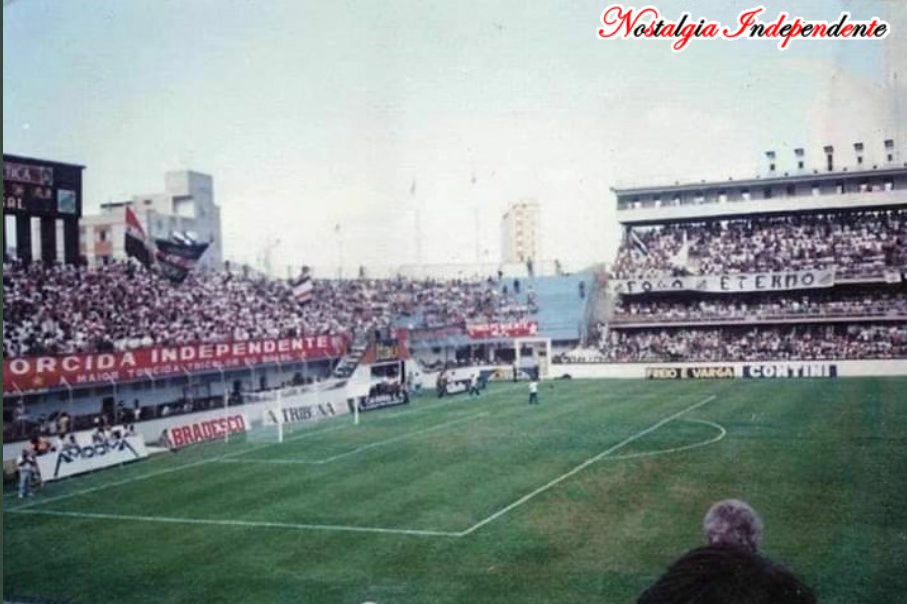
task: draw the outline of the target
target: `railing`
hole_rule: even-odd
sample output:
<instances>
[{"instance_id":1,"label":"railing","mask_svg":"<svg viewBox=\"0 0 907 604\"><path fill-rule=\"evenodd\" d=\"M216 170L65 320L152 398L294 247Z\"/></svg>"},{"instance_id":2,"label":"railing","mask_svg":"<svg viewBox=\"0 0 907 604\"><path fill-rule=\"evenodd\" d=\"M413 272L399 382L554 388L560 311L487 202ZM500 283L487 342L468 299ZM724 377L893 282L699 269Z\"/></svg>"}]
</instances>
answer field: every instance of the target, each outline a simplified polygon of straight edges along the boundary
<instances>
[{"instance_id":1,"label":"railing","mask_svg":"<svg viewBox=\"0 0 907 604\"><path fill-rule=\"evenodd\" d=\"M861 312L856 314L852 311L815 311L807 313L786 312L777 314L729 313L708 313L693 317L688 316L678 317L659 315L644 316L616 314L610 321L611 326L626 328L638 326L650 327L660 325L719 325L752 324L775 322L833 322L900 321L907 320L907 309L890 309L883 312Z\"/></svg>"}]
</instances>

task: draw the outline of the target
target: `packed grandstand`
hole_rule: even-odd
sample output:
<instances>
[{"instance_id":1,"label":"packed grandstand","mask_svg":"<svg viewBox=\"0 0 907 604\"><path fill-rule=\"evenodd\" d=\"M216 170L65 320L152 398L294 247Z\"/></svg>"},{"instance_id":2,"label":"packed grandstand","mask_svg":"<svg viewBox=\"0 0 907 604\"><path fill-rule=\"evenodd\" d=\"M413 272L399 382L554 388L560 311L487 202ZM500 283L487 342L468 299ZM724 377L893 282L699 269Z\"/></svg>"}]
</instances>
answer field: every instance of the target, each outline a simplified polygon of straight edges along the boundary
<instances>
[{"instance_id":1,"label":"packed grandstand","mask_svg":"<svg viewBox=\"0 0 907 604\"><path fill-rule=\"evenodd\" d=\"M895 209L698 222L634 229L624 242L609 276L612 283L622 279L784 270L834 269L840 283L833 287L773 293L706 294L684 291L653 292L646 295L615 295L609 316L590 327L587 345L599 349L599 361L705 360L871 358L907 357L907 293L897 275L907 267L907 210ZM540 311L533 296L520 295L499 278L468 280L355 279L315 281L312 303L296 304L290 283L242 270L194 273L179 285L126 261L93 268L65 265L4 263L4 357L132 350L150 346L254 340L312 335L364 334L401 325L411 329L515 322L530 319ZM671 261L685 245L688 249L683 267Z\"/></svg>"},{"instance_id":2,"label":"packed grandstand","mask_svg":"<svg viewBox=\"0 0 907 604\"><path fill-rule=\"evenodd\" d=\"M897 207L827 211L790 211L773 215L697 217L660 224L628 225L610 276L612 285L609 313L592 328L589 345L560 357L563 362L673 362L798 361L907 358L907 294L901 276L907 268L907 209ZM709 286L710 278L732 283L751 278L753 285L732 292ZM780 275L792 280L772 287L767 284ZM805 273L812 287L794 282ZM757 279L764 279L764 286L756 287Z\"/></svg>"},{"instance_id":3,"label":"packed grandstand","mask_svg":"<svg viewBox=\"0 0 907 604\"><path fill-rule=\"evenodd\" d=\"M393 279L315 280L311 303L298 304L288 281L268 278L246 270L192 273L186 281L177 285L156 273L142 269L131 262L117 262L95 268L66 265L4 263L4 357L132 350L150 346L256 340L314 335L355 335L386 329L401 321L412 328L523 320L536 310L530 297L519 298L494 280L456 280L452 281Z\"/></svg>"},{"instance_id":4,"label":"packed grandstand","mask_svg":"<svg viewBox=\"0 0 907 604\"><path fill-rule=\"evenodd\" d=\"M386 348L401 345L426 375L464 366L502 366L550 377L569 373L568 364L620 364L841 361L907 358L907 209L884 194L904 186L901 171L875 186L856 174L848 176L871 203L840 203L850 184L812 184L801 196L787 184L788 199L770 208L771 195L727 201L726 184L712 183L718 193L685 193L683 186L647 190L649 201L637 202L636 191L618 192L618 217L624 229L614 263L593 266L577 275L492 272L469 279L315 279L303 302L295 296L294 281L267 277L248 268L226 265L220 270L195 270L180 284L129 259L97 265L4 261L4 360L17 363L8 394L19 394L19 406L5 408L5 437L20 438L36 428L52 432L61 417L83 427L110 414L142 420L208 409L224 403L241 404L248 393L327 379L349 379L378 340ZM229 371L219 364L178 364L161 370L158 361L178 348L200 357L211 347L242 351ZM108 374L87 372L98 355L110 354L116 360L131 352L157 358L138 362L143 371ZM119 390L96 382L149 382L151 390L131 405ZM70 355L80 372L42 377L40 368ZM300 346L299 354L269 357L266 346ZM65 411L52 393L68 390L69 406ZM339 338L348 344L341 348L311 338ZM107 401L98 414L97 397Z\"/></svg>"}]
</instances>

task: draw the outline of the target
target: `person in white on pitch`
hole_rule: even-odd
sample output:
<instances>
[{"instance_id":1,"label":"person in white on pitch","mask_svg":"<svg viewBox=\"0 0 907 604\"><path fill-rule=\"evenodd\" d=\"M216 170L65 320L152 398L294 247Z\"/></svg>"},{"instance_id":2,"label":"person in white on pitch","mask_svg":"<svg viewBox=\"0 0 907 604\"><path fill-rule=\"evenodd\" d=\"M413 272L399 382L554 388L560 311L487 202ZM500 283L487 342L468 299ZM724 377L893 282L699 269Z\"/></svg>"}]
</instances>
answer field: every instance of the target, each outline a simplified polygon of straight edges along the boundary
<instances>
[{"instance_id":1,"label":"person in white on pitch","mask_svg":"<svg viewBox=\"0 0 907 604\"><path fill-rule=\"evenodd\" d=\"M476 397L480 396L479 385L479 376L478 372L472 374L469 385L469 390L468 390L470 397Z\"/></svg>"},{"instance_id":2,"label":"person in white on pitch","mask_svg":"<svg viewBox=\"0 0 907 604\"><path fill-rule=\"evenodd\" d=\"M529 384L529 404L538 404L538 384L537 379L533 377Z\"/></svg>"}]
</instances>

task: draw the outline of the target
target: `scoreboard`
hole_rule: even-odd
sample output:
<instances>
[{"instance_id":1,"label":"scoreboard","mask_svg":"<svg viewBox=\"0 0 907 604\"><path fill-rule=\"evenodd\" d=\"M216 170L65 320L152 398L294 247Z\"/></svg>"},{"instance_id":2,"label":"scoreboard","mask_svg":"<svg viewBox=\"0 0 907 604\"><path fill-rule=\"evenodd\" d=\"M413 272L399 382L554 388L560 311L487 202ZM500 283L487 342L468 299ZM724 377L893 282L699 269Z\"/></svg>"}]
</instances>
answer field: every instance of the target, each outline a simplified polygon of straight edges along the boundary
<instances>
[{"instance_id":1,"label":"scoreboard","mask_svg":"<svg viewBox=\"0 0 907 604\"><path fill-rule=\"evenodd\" d=\"M58 229L61 222L63 231L62 254L66 263L75 263L79 261L79 229L78 222L82 214L82 166L19 156L4 154L3 159L4 181L3 214L15 217L16 258L27 263L34 259L32 240L36 235L39 239L37 248L41 259L47 262L55 262L60 256ZM38 226L36 233L33 227Z\"/></svg>"},{"instance_id":2,"label":"scoreboard","mask_svg":"<svg viewBox=\"0 0 907 604\"><path fill-rule=\"evenodd\" d=\"M83 167L8 155L4 155L4 214L24 214L30 216L39 216L60 218L81 216L81 183Z\"/></svg>"}]
</instances>

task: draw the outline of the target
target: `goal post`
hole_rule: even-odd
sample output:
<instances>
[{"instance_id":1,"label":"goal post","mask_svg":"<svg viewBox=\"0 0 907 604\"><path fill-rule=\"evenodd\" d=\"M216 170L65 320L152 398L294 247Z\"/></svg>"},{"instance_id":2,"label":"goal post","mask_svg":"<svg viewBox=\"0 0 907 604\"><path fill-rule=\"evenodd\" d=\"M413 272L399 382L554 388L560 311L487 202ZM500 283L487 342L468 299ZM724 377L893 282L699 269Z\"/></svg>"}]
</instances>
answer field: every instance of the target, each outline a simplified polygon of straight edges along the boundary
<instances>
[{"instance_id":1,"label":"goal post","mask_svg":"<svg viewBox=\"0 0 907 604\"><path fill-rule=\"evenodd\" d=\"M358 407L347 403L346 389L341 385L328 384L300 386L256 393L247 393L246 398L250 415L257 425L250 436L253 440L282 443L298 432L308 430L325 421L341 421L343 415L357 425L359 421Z\"/></svg>"}]
</instances>

